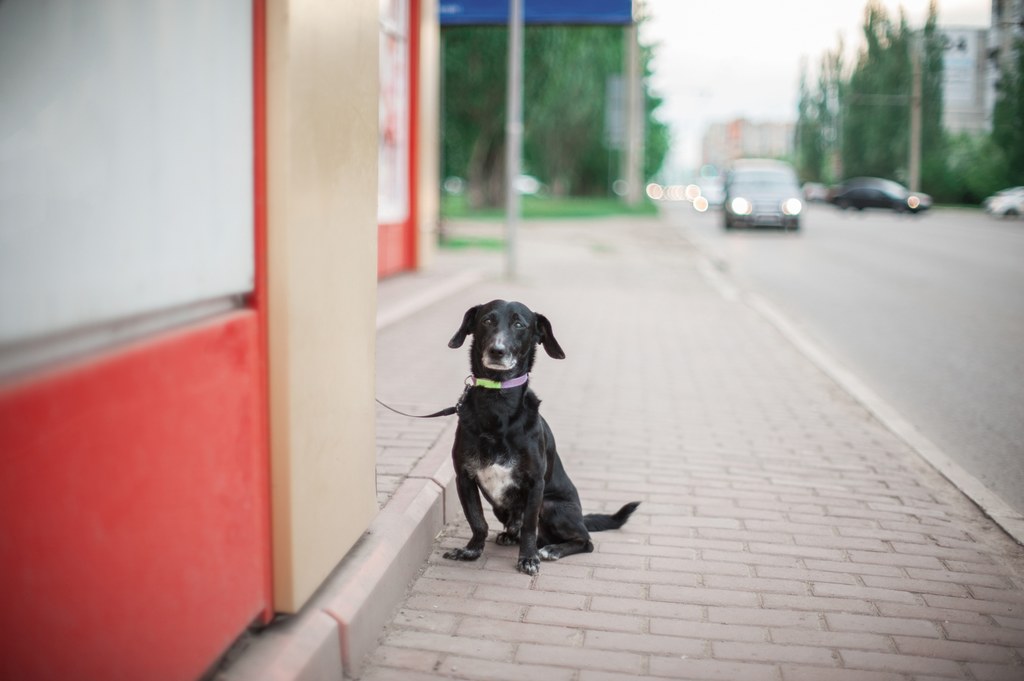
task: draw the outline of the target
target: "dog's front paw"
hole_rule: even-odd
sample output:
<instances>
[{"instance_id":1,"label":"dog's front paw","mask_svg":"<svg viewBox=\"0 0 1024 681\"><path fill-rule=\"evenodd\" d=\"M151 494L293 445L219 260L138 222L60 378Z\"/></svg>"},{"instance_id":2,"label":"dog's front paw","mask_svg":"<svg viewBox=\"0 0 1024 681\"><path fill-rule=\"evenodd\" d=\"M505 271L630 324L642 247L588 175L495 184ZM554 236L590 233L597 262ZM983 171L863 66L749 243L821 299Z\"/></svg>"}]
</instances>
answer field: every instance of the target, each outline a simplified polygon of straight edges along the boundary
<instances>
[{"instance_id":1,"label":"dog's front paw","mask_svg":"<svg viewBox=\"0 0 1024 681\"><path fill-rule=\"evenodd\" d=\"M538 574L540 566L540 562L538 558L534 556L535 557L519 558L517 565L517 570L522 573L533 576Z\"/></svg>"},{"instance_id":2,"label":"dog's front paw","mask_svg":"<svg viewBox=\"0 0 1024 681\"><path fill-rule=\"evenodd\" d=\"M497 534L495 541L498 545L509 546L517 545L519 542L518 534L516 534L505 532L501 532Z\"/></svg>"},{"instance_id":3,"label":"dog's front paw","mask_svg":"<svg viewBox=\"0 0 1024 681\"><path fill-rule=\"evenodd\" d=\"M483 551L479 549L458 548L446 552L442 555L446 559L464 561L472 561L478 559Z\"/></svg>"}]
</instances>

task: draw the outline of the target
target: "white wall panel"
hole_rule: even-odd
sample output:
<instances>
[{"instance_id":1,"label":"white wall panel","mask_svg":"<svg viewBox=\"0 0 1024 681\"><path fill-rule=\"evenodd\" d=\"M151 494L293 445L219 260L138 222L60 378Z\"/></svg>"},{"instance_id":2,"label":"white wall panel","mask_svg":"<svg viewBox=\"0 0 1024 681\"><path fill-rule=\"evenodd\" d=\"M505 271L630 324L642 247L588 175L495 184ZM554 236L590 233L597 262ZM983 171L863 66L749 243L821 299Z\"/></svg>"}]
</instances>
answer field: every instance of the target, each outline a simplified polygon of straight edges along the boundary
<instances>
[{"instance_id":1,"label":"white wall panel","mask_svg":"<svg viewBox=\"0 0 1024 681\"><path fill-rule=\"evenodd\" d=\"M252 0L127 0L102 2L1 0L0 13L0 345L249 291L253 285Z\"/></svg>"}]
</instances>

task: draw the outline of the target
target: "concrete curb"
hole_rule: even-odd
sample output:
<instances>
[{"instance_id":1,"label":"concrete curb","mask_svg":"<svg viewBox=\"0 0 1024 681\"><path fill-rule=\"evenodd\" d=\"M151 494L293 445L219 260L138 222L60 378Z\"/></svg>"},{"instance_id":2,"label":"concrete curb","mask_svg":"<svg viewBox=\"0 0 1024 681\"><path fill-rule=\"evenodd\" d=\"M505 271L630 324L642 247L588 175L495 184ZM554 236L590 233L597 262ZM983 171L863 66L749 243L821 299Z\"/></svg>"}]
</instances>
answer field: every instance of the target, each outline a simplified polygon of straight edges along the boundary
<instances>
[{"instance_id":1,"label":"concrete curb","mask_svg":"<svg viewBox=\"0 0 1024 681\"><path fill-rule=\"evenodd\" d=\"M454 421L416 467L424 471L422 477L409 477L404 481L372 524L362 542L353 549L322 588L322 595L314 600L313 607L323 610L338 622L343 672L347 677L356 677L361 673L364 661L376 647L379 635L405 596L407 587L417 574L432 550L435 539L446 524L446 500L454 496L454 476L450 462L451 436L454 430Z\"/></svg>"},{"instance_id":2,"label":"concrete curb","mask_svg":"<svg viewBox=\"0 0 1024 681\"><path fill-rule=\"evenodd\" d=\"M780 311L761 296L747 291L742 291L725 275L717 269L701 243L691 240L700 253L699 271L724 299L746 304L765 319L809 360L870 412L881 422L966 496L1003 530L1018 543L1024 545L1024 517L957 463L844 366L813 341Z\"/></svg>"},{"instance_id":3,"label":"concrete curb","mask_svg":"<svg viewBox=\"0 0 1024 681\"><path fill-rule=\"evenodd\" d=\"M435 538L458 509L450 451L456 423L454 419L378 514L359 543L351 550L300 612L252 637L236 661L214 677L218 681L257 681L286 680L309 681L358 677L368 656L377 646L378 637L432 550Z\"/></svg>"},{"instance_id":4,"label":"concrete curb","mask_svg":"<svg viewBox=\"0 0 1024 681\"><path fill-rule=\"evenodd\" d=\"M218 681L247 681L251 679L310 681L341 678L341 652L337 622L319 610L302 614L268 628L249 641L246 649L240 652L237 660L214 677Z\"/></svg>"}]
</instances>

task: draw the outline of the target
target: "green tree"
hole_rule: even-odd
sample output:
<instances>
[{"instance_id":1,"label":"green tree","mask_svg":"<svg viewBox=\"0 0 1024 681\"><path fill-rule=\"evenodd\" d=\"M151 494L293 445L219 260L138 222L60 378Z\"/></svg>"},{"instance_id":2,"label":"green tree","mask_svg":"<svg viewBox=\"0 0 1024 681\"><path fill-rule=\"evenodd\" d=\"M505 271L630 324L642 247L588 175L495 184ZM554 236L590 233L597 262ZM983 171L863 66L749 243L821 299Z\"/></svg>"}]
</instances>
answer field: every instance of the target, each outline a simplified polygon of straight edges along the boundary
<instances>
[{"instance_id":1,"label":"green tree","mask_svg":"<svg viewBox=\"0 0 1024 681\"><path fill-rule=\"evenodd\" d=\"M503 166L505 115L505 86L507 78L507 30L500 27L474 27L443 30L443 102L442 135L443 171L445 176L458 175L468 179L468 197L470 206L499 205L503 195Z\"/></svg>"},{"instance_id":2,"label":"green tree","mask_svg":"<svg viewBox=\"0 0 1024 681\"><path fill-rule=\"evenodd\" d=\"M644 85L646 123L645 128L644 178L653 178L661 169L671 144L669 127L657 117L657 110L664 101ZM641 45L641 60L642 72L645 83L649 81L655 46L647 46Z\"/></svg>"},{"instance_id":3,"label":"green tree","mask_svg":"<svg viewBox=\"0 0 1024 681\"><path fill-rule=\"evenodd\" d=\"M946 171L949 178L955 178L955 181L950 180L942 193L937 194L942 200L957 203L980 203L984 198L1014 182L1007 180L1006 162L1003 152L997 145L990 134L979 134L961 133L947 137Z\"/></svg>"},{"instance_id":4,"label":"green tree","mask_svg":"<svg viewBox=\"0 0 1024 681\"><path fill-rule=\"evenodd\" d=\"M604 121L606 83L610 75L622 72L622 30L617 27L590 26L584 27L538 26L526 31L526 72L528 76L524 101L524 157L526 164L544 179L558 195L588 193L603 190L607 182L609 156L600 144Z\"/></svg>"},{"instance_id":5,"label":"green tree","mask_svg":"<svg viewBox=\"0 0 1024 681\"><path fill-rule=\"evenodd\" d=\"M802 180L827 183L833 183L841 179L840 141L841 137L841 126L840 106L844 96L845 87L843 69L843 44L840 39L839 47L821 57L816 84L812 92L809 85L806 64L801 74L796 139L797 170Z\"/></svg>"},{"instance_id":6,"label":"green tree","mask_svg":"<svg viewBox=\"0 0 1024 681\"><path fill-rule=\"evenodd\" d=\"M930 3L928 17L919 39L922 79L921 144L921 185L925 190L937 195L948 194L951 183L951 178L947 164L948 149L947 136L942 125L943 111L943 60L944 50L942 36L938 29L938 10L936 1Z\"/></svg>"},{"instance_id":7,"label":"green tree","mask_svg":"<svg viewBox=\"0 0 1024 681\"><path fill-rule=\"evenodd\" d=\"M607 194L609 179L618 168L618 160L603 145L607 76L623 72L623 36L622 27L529 26L524 34L524 167L561 194ZM468 178L470 206L500 206L504 196L504 142L507 52L507 30L503 27L457 27L443 30L443 146L445 175L459 175ZM668 128L653 115L661 101L647 93L645 102L647 111L645 168L650 175L661 165L668 148ZM649 75L650 49L642 50L644 73Z\"/></svg>"},{"instance_id":8,"label":"green tree","mask_svg":"<svg viewBox=\"0 0 1024 681\"><path fill-rule=\"evenodd\" d=\"M1024 127L1021 123L1024 119L1024 41L1018 39L1014 48L1015 53L1010 67L1003 70L997 82L997 96L993 114L992 141L1000 153L1004 166L1003 185L1015 185L1024 184Z\"/></svg>"},{"instance_id":9,"label":"green tree","mask_svg":"<svg viewBox=\"0 0 1024 681\"><path fill-rule=\"evenodd\" d=\"M808 76L806 63L801 72L799 84L798 115L795 132L796 160L796 170L803 181L821 182L825 166L824 134L819 116L814 94L810 90L807 82Z\"/></svg>"},{"instance_id":10,"label":"green tree","mask_svg":"<svg viewBox=\"0 0 1024 681\"><path fill-rule=\"evenodd\" d=\"M841 126L842 122L841 109L847 88L844 78L843 42L840 38L839 44L835 50L827 53L822 58L819 73L817 94L815 102L817 118L823 138L822 145L825 165L822 170L821 181L831 184L842 179L841 141L842 137Z\"/></svg>"},{"instance_id":11,"label":"green tree","mask_svg":"<svg viewBox=\"0 0 1024 681\"><path fill-rule=\"evenodd\" d=\"M911 78L908 47L902 24L894 23L883 6L875 0L867 4L863 29L865 47L859 57L849 80L848 94L843 103L842 154L844 171L848 176L861 175L893 177L898 169L905 169L908 150L908 116L907 101L911 87Z\"/></svg>"},{"instance_id":12,"label":"green tree","mask_svg":"<svg viewBox=\"0 0 1024 681\"><path fill-rule=\"evenodd\" d=\"M921 56L922 80L922 135L921 186L940 201L977 202L1002 187L1024 184L1024 98L1024 42L1018 42L1011 60L1003 64L999 79L991 134L948 134L942 127L943 43L937 26L938 8L933 0L925 27L917 33L910 31L902 14L898 22L892 21L877 0L870 0L865 10L864 36L865 46L848 78L843 77L840 61L833 64L832 77L820 77L816 94L803 87L800 100L801 146L805 154L816 154L814 132L822 134L821 146L828 148L829 115L839 119L842 176L877 175L906 180L909 157L909 98L912 74L910 50L916 46ZM838 94L839 108L824 106L814 112L811 102L826 103L833 100L821 94L829 89ZM818 160L809 155L802 170L810 177ZM828 56L823 62L822 73L827 71Z\"/></svg>"},{"instance_id":13,"label":"green tree","mask_svg":"<svg viewBox=\"0 0 1024 681\"><path fill-rule=\"evenodd\" d=\"M910 140L909 109L912 86L912 49L920 49L922 80L922 182L925 187L940 182L944 175L944 141L941 123L942 113L942 44L937 28L937 5L932 2L925 28L917 35L911 31L902 12L898 21L893 21L878 0L871 0L865 10L864 36L865 45L851 74L842 99L842 161L845 176L870 175L907 180Z\"/></svg>"}]
</instances>

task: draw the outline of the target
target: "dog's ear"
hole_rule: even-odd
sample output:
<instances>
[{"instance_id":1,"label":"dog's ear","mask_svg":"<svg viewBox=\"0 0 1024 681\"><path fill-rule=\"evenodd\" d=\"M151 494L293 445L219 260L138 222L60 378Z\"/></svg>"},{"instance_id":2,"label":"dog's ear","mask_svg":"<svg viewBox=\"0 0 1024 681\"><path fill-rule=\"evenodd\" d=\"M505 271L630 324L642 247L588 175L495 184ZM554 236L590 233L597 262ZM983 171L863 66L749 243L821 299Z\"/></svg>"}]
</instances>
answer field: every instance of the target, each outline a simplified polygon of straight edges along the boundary
<instances>
[{"instance_id":1,"label":"dog's ear","mask_svg":"<svg viewBox=\"0 0 1024 681\"><path fill-rule=\"evenodd\" d=\"M542 345L549 356L555 359L565 359L565 354L558 342L554 337L551 325L548 319L540 314L536 314L536 321L538 332L538 338L537 343Z\"/></svg>"},{"instance_id":2,"label":"dog's ear","mask_svg":"<svg viewBox=\"0 0 1024 681\"><path fill-rule=\"evenodd\" d=\"M455 349L462 346L466 338L472 331L473 326L475 323L477 313L479 306L475 306L468 309L465 314L461 326L448 343L448 347Z\"/></svg>"}]
</instances>

